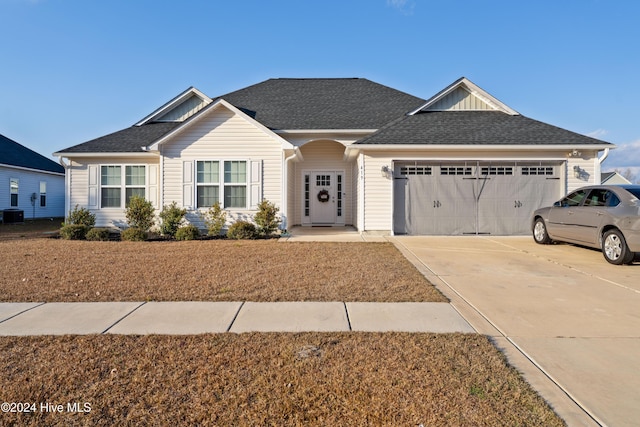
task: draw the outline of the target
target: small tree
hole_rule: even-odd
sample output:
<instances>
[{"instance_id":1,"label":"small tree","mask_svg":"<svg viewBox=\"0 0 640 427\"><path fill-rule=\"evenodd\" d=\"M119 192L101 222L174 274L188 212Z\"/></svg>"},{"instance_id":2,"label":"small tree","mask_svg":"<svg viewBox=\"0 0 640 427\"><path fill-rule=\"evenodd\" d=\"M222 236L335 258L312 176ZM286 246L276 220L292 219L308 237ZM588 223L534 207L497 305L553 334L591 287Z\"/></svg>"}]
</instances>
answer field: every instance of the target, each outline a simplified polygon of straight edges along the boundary
<instances>
[{"instance_id":1,"label":"small tree","mask_svg":"<svg viewBox=\"0 0 640 427\"><path fill-rule=\"evenodd\" d=\"M277 216L279 209L272 203L264 199L263 199L258 206L258 212L254 216L254 220L257 225L259 234L266 236L271 236L281 223L281 219Z\"/></svg>"},{"instance_id":2,"label":"small tree","mask_svg":"<svg viewBox=\"0 0 640 427\"><path fill-rule=\"evenodd\" d=\"M223 228L226 223L226 217L227 213L223 210L219 202L216 202L213 206L208 209L205 213L201 215L207 227L209 236L219 236Z\"/></svg>"},{"instance_id":3,"label":"small tree","mask_svg":"<svg viewBox=\"0 0 640 427\"><path fill-rule=\"evenodd\" d=\"M162 235L166 236L175 237L177 230L181 225L188 211L184 208L179 208L174 200L169 206L164 206L159 215L161 220L160 230Z\"/></svg>"},{"instance_id":4,"label":"small tree","mask_svg":"<svg viewBox=\"0 0 640 427\"><path fill-rule=\"evenodd\" d=\"M139 229L147 233L154 223L155 210L151 202L140 196L132 196L129 200L128 206L126 210L126 215L127 221L130 227Z\"/></svg>"}]
</instances>

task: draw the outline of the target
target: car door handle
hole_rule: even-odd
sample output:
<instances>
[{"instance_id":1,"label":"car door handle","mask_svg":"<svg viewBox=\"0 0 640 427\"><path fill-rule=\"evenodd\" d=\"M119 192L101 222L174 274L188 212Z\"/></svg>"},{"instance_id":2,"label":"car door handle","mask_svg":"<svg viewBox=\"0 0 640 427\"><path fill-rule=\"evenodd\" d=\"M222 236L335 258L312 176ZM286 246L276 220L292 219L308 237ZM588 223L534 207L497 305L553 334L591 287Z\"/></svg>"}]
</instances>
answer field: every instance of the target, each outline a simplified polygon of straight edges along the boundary
<instances>
[{"instance_id":1,"label":"car door handle","mask_svg":"<svg viewBox=\"0 0 640 427\"><path fill-rule=\"evenodd\" d=\"M599 212L598 210L597 215L600 216L604 215L604 213L600 211Z\"/></svg>"}]
</instances>

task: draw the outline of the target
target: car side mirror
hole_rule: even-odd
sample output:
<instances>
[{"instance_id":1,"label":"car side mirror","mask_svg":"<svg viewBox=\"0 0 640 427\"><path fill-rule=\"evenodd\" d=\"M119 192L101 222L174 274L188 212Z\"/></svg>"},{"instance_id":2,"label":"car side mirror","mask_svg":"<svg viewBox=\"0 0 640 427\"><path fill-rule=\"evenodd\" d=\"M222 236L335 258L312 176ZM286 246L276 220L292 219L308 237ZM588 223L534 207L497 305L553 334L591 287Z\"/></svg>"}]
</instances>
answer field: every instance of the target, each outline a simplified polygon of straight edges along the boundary
<instances>
[{"instance_id":1,"label":"car side mirror","mask_svg":"<svg viewBox=\"0 0 640 427\"><path fill-rule=\"evenodd\" d=\"M555 202L553 206L556 207L562 207L562 205L560 201L556 201L558 202Z\"/></svg>"}]
</instances>

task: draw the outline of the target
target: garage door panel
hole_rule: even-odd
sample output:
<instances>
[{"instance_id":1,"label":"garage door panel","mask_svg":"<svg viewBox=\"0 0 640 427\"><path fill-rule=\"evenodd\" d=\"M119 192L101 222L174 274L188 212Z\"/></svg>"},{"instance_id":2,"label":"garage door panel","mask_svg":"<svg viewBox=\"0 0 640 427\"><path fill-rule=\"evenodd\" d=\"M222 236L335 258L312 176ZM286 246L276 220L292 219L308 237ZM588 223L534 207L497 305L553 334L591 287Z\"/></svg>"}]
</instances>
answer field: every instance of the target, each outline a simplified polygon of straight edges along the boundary
<instances>
[{"instance_id":1,"label":"garage door panel","mask_svg":"<svg viewBox=\"0 0 640 427\"><path fill-rule=\"evenodd\" d=\"M399 184L397 179L394 187L397 191L394 210L394 233L449 235L476 234L507 235L530 233L530 217L535 209L551 204L560 197L559 163L555 164L541 162L535 165L512 163L466 162L461 165L444 165L432 164L413 167L412 172L407 174L410 168L405 168L405 184ZM405 201L400 201L399 194L403 196ZM402 175L398 169L396 176Z\"/></svg>"}]
</instances>

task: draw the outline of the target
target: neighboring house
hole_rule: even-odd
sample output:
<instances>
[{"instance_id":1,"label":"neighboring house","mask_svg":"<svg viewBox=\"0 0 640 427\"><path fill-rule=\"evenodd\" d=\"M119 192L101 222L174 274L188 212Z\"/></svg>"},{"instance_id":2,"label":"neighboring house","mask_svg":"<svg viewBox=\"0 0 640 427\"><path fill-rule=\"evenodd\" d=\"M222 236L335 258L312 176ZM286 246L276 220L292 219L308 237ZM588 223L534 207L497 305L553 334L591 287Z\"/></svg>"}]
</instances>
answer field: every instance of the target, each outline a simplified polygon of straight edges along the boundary
<instances>
[{"instance_id":1,"label":"neighboring house","mask_svg":"<svg viewBox=\"0 0 640 427\"><path fill-rule=\"evenodd\" d=\"M65 216L65 170L61 165L31 150L0 134L0 220L2 216L2 211L9 209L23 210L24 219L61 217Z\"/></svg>"},{"instance_id":2,"label":"neighboring house","mask_svg":"<svg viewBox=\"0 0 640 427\"><path fill-rule=\"evenodd\" d=\"M624 184L633 184L619 173L614 171L615 172L605 172L601 174L601 184L615 185Z\"/></svg>"},{"instance_id":3,"label":"neighboring house","mask_svg":"<svg viewBox=\"0 0 640 427\"><path fill-rule=\"evenodd\" d=\"M531 213L539 207L553 202L576 187L600 181L600 164L612 144L555 127L521 115L463 77L427 100L363 79L346 79L273 79L212 99L192 87L129 128L54 153L67 165L67 211L77 204L95 211L99 225L123 225L126 202L133 195L144 195L158 210L174 201L189 210L189 220L201 226L198 214L217 201L227 210L229 219L250 218L263 198L279 206L285 227L354 225L360 232L455 235L468 234L528 234Z\"/></svg>"}]
</instances>

